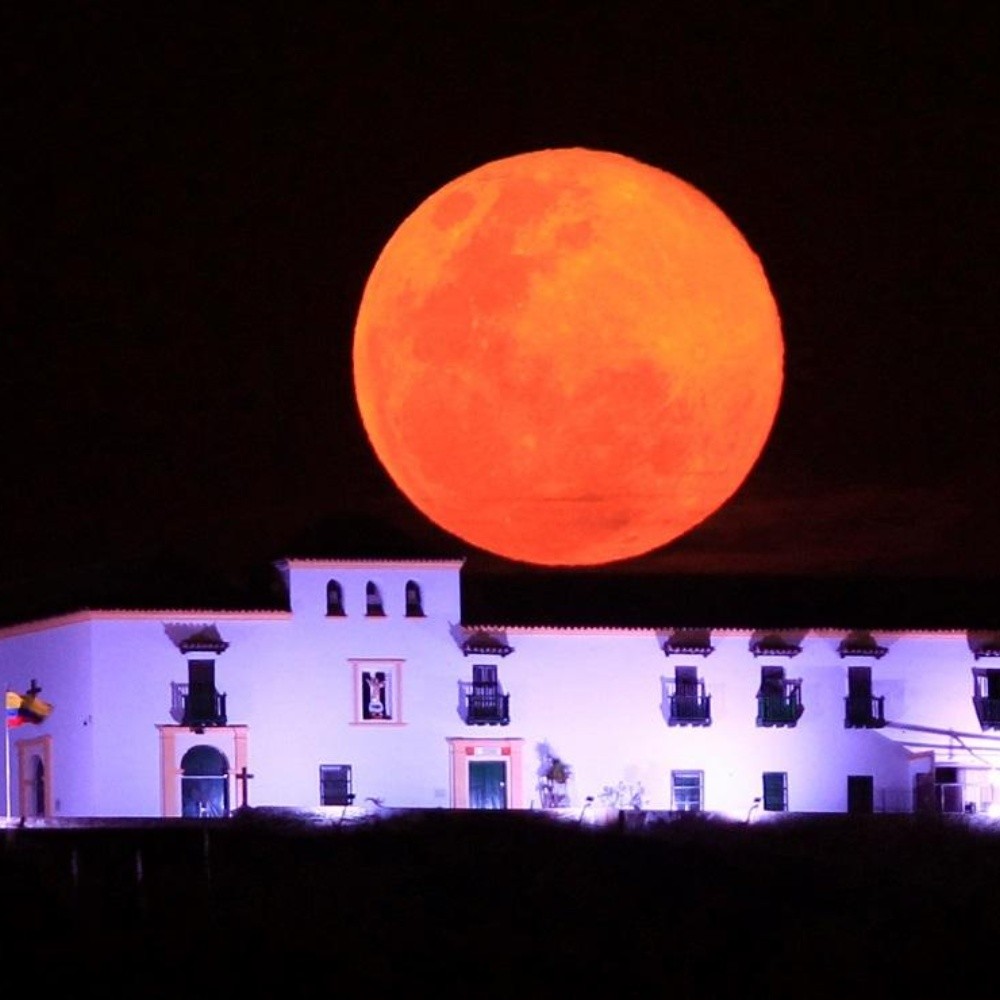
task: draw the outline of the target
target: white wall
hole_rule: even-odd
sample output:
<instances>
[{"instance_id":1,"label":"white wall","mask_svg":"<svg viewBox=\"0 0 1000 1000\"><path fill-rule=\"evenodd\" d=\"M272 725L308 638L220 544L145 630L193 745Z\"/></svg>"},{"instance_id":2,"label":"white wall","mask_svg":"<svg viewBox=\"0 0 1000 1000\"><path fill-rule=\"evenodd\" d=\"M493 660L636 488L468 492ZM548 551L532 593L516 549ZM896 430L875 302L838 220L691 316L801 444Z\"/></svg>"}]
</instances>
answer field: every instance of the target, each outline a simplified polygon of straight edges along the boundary
<instances>
[{"instance_id":1,"label":"white wall","mask_svg":"<svg viewBox=\"0 0 1000 1000\"><path fill-rule=\"evenodd\" d=\"M544 746L574 768L569 788L574 809L619 782L643 785L647 809L671 808L671 770L703 770L706 810L744 818L761 791L763 771L787 772L790 810L808 812L843 811L848 774L872 774L878 803L907 799L915 770L926 770L925 729L947 734L936 752L944 760L952 731L968 734L965 765L987 767L994 736L981 733L972 705L972 655L964 632L879 635L890 651L880 660L839 656L840 632L809 631L796 658L752 655L749 630L715 632L711 656L663 654L664 631L637 629L551 629L510 626L504 632L514 652L506 657L462 654L459 563L293 560L286 565L292 612L203 612L93 613L0 631L0 669L18 691L36 678L57 709L41 728L54 738L53 779L58 815L157 816L161 809L159 725L170 724L171 683L187 684L187 661L170 632L179 625L215 627L229 648L215 656L217 690L227 693L229 723L247 726L250 805L313 808L319 804L319 765L352 764L358 804L375 797L392 807L444 807L450 802L448 737L504 737L524 740L525 805L538 805L537 780ZM393 725L357 725L354 659L400 661L402 712ZM460 691L476 662L494 662L510 699L510 725L472 728L462 721ZM763 665L783 666L789 678L801 678L805 712L793 728L758 728L756 697ZM696 667L712 698L712 726L667 726L664 690L678 664ZM850 665L871 666L875 695L884 694L890 726L881 731L844 729L844 702ZM409 579L421 585L424 617L405 617L404 592ZM332 577L342 585L345 615L326 615L326 584ZM365 615L365 584L376 583L386 608L384 618ZM210 732L183 736L183 745L214 741Z\"/></svg>"}]
</instances>

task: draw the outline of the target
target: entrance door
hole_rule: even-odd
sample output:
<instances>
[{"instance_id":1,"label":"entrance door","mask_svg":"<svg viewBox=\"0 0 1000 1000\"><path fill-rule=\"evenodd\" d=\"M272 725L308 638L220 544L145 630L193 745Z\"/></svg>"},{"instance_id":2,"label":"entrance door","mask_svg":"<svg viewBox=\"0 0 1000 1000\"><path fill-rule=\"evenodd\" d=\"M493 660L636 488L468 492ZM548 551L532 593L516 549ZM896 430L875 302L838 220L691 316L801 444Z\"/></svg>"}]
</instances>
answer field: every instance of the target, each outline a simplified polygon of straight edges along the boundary
<instances>
[{"instance_id":1,"label":"entrance door","mask_svg":"<svg viewBox=\"0 0 1000 1000\"><path fill-rule=\"evenodd\" d=\"M183 757L181 762L182 774L181 783L182 817L219 817L228 815L229 809L228 782L228 763L224 755L214 747L203 745L191 748Z\"/></svg>"},{"instance_id":2,"label":"entrance door","mask_svg":"<svg viewBox=\"0 0 1000 1000\"><path fill-rule=\"evenodd\" d=\"M847 779L847 798L848 812L852 814L870 814L874 812L874 795L873 776L867 775L849 775Z\"/></svg>"},{"instance_id":3,"label":"entrance door","mask_svg":"<svg viewBox=\"0 0 1000 1000\"><path fill-rule=\"evenodd\" d=\"M507 809L506 782L506 767L504 761L470 761L469 766L469 806L474 809Z\"/></svg>"}]
</instances>

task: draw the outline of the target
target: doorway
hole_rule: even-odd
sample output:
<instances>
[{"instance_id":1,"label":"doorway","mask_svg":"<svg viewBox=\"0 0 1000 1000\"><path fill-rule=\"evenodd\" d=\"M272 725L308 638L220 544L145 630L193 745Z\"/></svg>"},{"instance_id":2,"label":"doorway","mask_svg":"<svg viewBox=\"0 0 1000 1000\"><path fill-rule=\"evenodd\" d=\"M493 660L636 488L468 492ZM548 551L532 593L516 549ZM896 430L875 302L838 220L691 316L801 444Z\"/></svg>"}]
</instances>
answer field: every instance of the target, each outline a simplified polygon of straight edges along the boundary
<instances>
[{"instance_id":1,"label":"doorway","mask_svg":"<svg viewBox=\"0 0 1000 1000\"><path fill-rule=\"evenodd\" d=\"M475 809L508 809L506 765L503 761L474 761L469 761L469 807Z\"/></svg>"},{"instance_id":2,"label":"doorway","mask_svg":"<svg viewBox=\"0 0 1000 1000\"><path fill-rule=\"evenodd\" d=\"M873 775L849 775L847 779L847 810L849 814L872 814L874 810L874 788Z\"/></svg>"},{"instance_id":3,"label":"doorway","mask_svg":"<svg viewBox=\"0 0 1000 1000\"><path fill-rule=\"evenodd\" d=\"M228 778L229 768L224 754L213 746L198 745L185 752L181 762L182 773L181 784L181 814L185 817L199 818L228 816L229 812Z\"/></svg>"}]
</instances>

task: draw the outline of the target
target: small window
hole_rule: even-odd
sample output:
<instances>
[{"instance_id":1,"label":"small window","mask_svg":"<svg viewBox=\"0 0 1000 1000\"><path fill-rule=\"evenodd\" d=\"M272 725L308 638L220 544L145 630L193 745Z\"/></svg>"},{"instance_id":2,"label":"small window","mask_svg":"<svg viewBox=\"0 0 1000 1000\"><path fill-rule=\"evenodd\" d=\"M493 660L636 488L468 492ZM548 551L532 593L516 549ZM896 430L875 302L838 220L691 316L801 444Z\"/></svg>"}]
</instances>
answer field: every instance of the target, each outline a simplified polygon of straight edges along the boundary
<instances>
[{"instance_id":1,"label":"small window","mask_svg":"<svg viewBox=\"0 0 1000 1000\"><path fill-rule=\"evenodd\" d=\"M993 700L1000 700L1000 669L990 668L982 668L973 670L977 680L977 695Z\"/></svg>"},{"instance_id":2,"label":"small window","mask_svg":"<svg viewBox=\"0 0 1000 1000\"><path fill-rule=\"evenodd\" d=\"M373 582L369 581L366 586L366 615L379 617L385 615L385 612L380 592L377 586Z\"/></svg>"},{"instance_id":3,"label":"small window","mask_svg":"<svg viewBox=\"0 0 1000 1000\"><path fill-rule=\"evenodd\" d=\"M422 605L422 599L421 590L418 584L411 580L406 583L405 592L405 613L406 617L423 617L424 613Z\"/></svg>"},{"instance_id":4,"label":"small window","mask_svg":"<svg viewBox=\"0 0 1000 1000\"><path fill-rule=\"evenodd\" d=\"M1000 729L1000 670L993 668L973 668L974 688L973 702L982 730L995 730Z\"/></svg>"},{"instance_id":5,"label":"small window","mask_svg":"<svg viewBox=\"0 0 1000 1000\"><path fill-rule=\"evenodd\" d=\"M486 685L495 686L498 682L498 672L496 664L473 664L473 683L476 685Z\"/></svg>"},{"instance_id":6,"label":"small window","mask_svg":"<svg viewBox=\"0 0 1000 1000\"><path fill-rule=\"evenodd\" d=\"M355 695L355 723L370 724L391 724L401 722L400 682L401 678L401 661L391 660L367 660L353 660Z\"/></svg>"},{"instance_id":7,"label":"small window","mask_svg":"<svg viewBox=\"0 0 1000 1000\"><path fill-rule=\"evenodd\" d=\"M330 580L327 584L326 594L327 616L343 616L345 613L343 603L343 594L341 586L337 580Z\"/></svg>"},{"instance_id":8,"label":"small window","mask_svg":"<svg viewBox=\"0 0 1000 1000\"><path fill-rule=\"evenodd\" d=\"M672 771L672 810L682 812L701 812L703 807L703 771Z\"/></svg>"},{"instance_id":9,"label":"small window","mask_svg":"<svg viewBox=\"0 0 1000 1000\"><path fill-rule=\"evenodd\" d=\"M787 772L764 772L763 777L763 810L768 811L787 811Z\"/></svg>"},{"instance_id":10,"label":"small window","mask_svg":"<svg viewBox=\"0 0 1000 1000\"><path fill-rule=\"evenodd\" d=\"M352 769L351 765L341 764L337 765L320 765L320 804L324 806L347 806L353 804L354 798L353 788Z\"/></svg>"}]
</instances>

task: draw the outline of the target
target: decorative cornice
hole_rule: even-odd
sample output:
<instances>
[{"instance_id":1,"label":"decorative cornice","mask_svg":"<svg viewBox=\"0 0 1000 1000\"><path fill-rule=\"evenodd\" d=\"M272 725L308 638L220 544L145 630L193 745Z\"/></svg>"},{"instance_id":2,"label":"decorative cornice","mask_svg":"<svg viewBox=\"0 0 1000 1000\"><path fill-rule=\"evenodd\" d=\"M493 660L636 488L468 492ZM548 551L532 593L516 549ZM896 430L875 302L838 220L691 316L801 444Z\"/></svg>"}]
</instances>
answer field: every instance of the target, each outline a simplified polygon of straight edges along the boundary
<instances>
[{"instance_id":1,"label":"decorative cornice","mask_svg":"<svg viewBox=\"0 0 1000 1000\"><path fill-rule=\"evenodd\" d=\"M469 636L460 644L464 655L496 655L505 657L515 650L502 639L485 631L476 631Z\"/></svg>"},{"instance_id":2,"label":"decorative cornice","mask_svg":"<svg viewBox=\"0 0 1000 1000\"><path fill-rule=\"evenodd\" d=\"M662 650L666 656L677 654L688 655L700 655L706 657L712 653L715 648L711 643L709 630L676 629L662 644Z\"/></svg>"}]
</instances>

